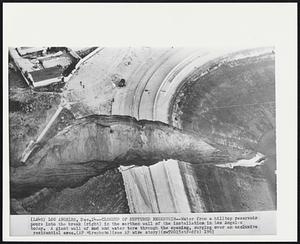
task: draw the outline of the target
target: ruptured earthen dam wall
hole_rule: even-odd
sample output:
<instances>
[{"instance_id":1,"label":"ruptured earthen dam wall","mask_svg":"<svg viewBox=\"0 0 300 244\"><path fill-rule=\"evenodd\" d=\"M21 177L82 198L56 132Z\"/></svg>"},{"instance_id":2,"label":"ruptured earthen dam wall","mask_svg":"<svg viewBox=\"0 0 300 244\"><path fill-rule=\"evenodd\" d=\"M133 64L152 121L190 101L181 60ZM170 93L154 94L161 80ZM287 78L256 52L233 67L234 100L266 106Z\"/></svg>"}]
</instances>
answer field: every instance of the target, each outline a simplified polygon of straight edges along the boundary
<instances>
[{"instance_id":1,"label":"ruptured earthen dam wall","mask_svg":"<svg viewBox=\"0 0 300 244\"><path fill-rule=\"evenodd\" d=\"M92 177L104 172L108 169L112 168L116 168L122 165L151 165L163 160L174 159L185 161L196 164L222 164L232 162L236 160L232 158L228 154L216 149L202 140L201 138L168 125L161 122L141 120L140 122L133 118L125 116L116 116L94 115L77 120L72 124L47 141L38 151L34 152L30 159L26 162L26 166L19 167L15 169L11 176L12 190L17 192L19 191L24 192L29 189L41 189L45 187L61 189L68 187L74 187L80 185L85 181Z\"/></svg>"},{"instance_id":2,"label":"ruptured earthen dam wall","mask_svg":"<svg viewBox=\"0 0 300 244\"><path fill-rule=\"evenodd\" d=\"M11 146L13 157L13 165L11 169L11 208L13 213L144 213L255 211L276 209L276 173L275 72L275 52L272 47L241 50L209 50L194 48L144 48L98 48L88 60L83 62L67 83L61 97L64 101L63 118L70 118L67 124L58 130L52 128L58 125L56 121L30 155L24 164L16 163L21 156L20 149L26 146L14 138L18 146ZM122 79L126 84L121 87L117 86ZM40 128L33 137L39 137ZM57 120L62 118L62 114L58 114Z\"/></svg>"}]
</instances>

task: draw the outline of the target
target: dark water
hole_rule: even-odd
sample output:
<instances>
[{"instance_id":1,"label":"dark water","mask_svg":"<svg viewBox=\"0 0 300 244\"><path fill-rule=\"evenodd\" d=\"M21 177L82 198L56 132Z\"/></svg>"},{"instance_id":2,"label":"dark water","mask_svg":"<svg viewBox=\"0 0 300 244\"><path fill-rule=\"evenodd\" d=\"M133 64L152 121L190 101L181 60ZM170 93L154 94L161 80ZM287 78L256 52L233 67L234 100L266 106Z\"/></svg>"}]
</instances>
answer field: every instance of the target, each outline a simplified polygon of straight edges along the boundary
<instances>
[{"instance_id":1,"label":"dark water","mask_svg":"<svg viewBox=\"0 0 300 244\"><path fill-rule=\"evenodd\" d=\"M183 89L184 95L178 104L182 113L180 117L183 129L190 130L204 136L214 143L230 153L241 152L262 152L268 159L264 166L254 170L235 169L234 172L229 170L225 172L215 167L207 169L206 167L194 169L200 189L206 197L207 205L211 207L210 211L231 211L273 209L264 197L263 191L269 191L276 206L276 178L275 174L276 164L275 119L275 64L274 57L259 60L249 59L234 66L226 64L202 77L196 71L189 78L195 80ZM246 185L251 183L254 188L250 191L237 187L231 192L221 184L226 184L233 189L237 181L242 182ZM257 195L257 201L262 201L266 205L260 205L252 199ZM258 181L248 179L245 174L258 179ZM233 198L237 199L230 204L227 200ZM267 189L263 181L268 180ZM221 180L212 177L225 177ZM205 184L206 180L210 180L210 184ZM238 204L243 202L243 206ZM249 198L253 200L244 200ZM211 177L207 177L209 173Z\"/></svg>"}]
</instances>

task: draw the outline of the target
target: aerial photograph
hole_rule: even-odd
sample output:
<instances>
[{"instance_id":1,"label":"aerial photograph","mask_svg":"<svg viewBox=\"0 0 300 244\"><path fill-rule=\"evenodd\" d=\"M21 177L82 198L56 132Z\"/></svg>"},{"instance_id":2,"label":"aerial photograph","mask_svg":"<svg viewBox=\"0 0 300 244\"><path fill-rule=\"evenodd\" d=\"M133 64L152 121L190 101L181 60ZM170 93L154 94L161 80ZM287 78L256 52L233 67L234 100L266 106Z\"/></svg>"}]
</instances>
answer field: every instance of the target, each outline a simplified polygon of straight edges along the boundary
<instances>
[{"instance_id":1,"label":"aerial photograph","mask_svg":"<svg viewBox=\"0 0 300 244\"><path fill-rule=\"evenodd\" d=\"M217 48L173 46L167 47L136 46L130 47L75 47L71 46L29 47L9 47L9 118L10 214L15 215L44 214L119 214L245 212L277 210L276 157L275 50L273 46L236 48L231 47Z\"/></svg>"}]
</instances>

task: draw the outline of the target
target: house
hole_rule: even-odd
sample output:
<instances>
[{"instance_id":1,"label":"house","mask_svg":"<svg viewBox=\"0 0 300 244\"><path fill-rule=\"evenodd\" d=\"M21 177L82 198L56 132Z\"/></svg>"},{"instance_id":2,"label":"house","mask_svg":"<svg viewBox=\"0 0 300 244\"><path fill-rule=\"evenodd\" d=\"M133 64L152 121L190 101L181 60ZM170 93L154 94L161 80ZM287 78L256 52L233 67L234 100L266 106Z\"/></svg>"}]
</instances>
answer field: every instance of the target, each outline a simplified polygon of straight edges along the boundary
<instances>
[{"instance_id":1,"label":"house","mask_svg":"<svg viewBox=\"0 0 300 244\"><path fill-rule=\"evenodd\" d=\"M46 86L50 84L61 82L63 79L63 77L68 75L69 71L72 71L76 64L80 59L80 57L76 56L72 50L68 48L62 47L48 48L50 47L19 47L17 48L10 48L9 52L19 70L29 86L36 87Z\"/></svg>"},{"instance_id":2,"label":"house","mask_svg":"<svg viewBox=\"0 0 300 244\"><path fill-rule=\"evenodd\" d=\"M46 47L21 47L17 48L17 50L19 54L21 57L25 57L29 55L33 55L37 56L42 55L43 51L44 53L46 49Z\"/></svg>"}]
</instances>

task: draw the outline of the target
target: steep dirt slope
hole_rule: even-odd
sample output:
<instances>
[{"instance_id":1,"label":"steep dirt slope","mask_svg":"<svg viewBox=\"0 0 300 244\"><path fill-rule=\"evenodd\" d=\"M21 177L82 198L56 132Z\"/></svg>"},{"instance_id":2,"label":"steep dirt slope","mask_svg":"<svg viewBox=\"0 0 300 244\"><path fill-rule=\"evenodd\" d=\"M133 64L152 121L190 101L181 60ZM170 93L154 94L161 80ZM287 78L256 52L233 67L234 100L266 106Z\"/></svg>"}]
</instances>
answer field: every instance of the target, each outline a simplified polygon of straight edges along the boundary
<instances>
[{"instance_id":1,"label":"steep dirt slope","mask_svg":"<svg viewBox=\"0 0 300 244\"><path fill-rule=\"evenodd\" d=\"M23 193L36 190L45 187L51 187L60 189L68 186L73 187L78 186L90 178L104 172L110 168L115 168L121 165L150 165L165 159L175 159L187 161L196 164L207 163L217 164L235 161L229 155L218 150L201 140L201 138L185 132L161 122L149 121L144 120L140 121L127 116L114 116L94 115L79 119L74 121L72 125L67 127L52 138L34 154L29 159L26 166L22 166L13 170L11 175L12 193L16 192Z\"/></svg>"}]
</instances>

